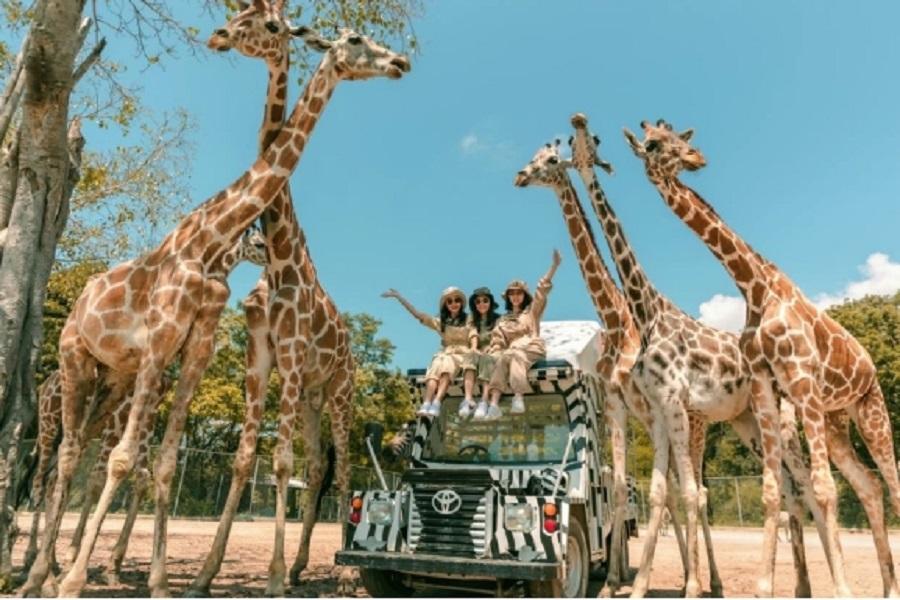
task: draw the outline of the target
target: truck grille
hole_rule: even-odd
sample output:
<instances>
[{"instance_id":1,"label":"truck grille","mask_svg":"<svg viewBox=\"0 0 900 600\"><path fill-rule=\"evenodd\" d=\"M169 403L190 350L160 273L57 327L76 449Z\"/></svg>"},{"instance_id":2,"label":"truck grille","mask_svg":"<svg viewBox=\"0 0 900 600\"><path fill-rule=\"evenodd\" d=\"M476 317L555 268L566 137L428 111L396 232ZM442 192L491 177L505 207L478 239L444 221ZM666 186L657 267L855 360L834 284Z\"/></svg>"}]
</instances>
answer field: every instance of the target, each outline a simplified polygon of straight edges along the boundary
<instances>
[{"instance_id":1,"label":"truck grille","mask_svg":"<svg viewBox=\"0 0 900 600\"><path fill-rule=\"evenodd\" d=\"M491 481L487 472L472 471L430 472L424 470L408 471L404 477L412 486L410 505L409 546L413 552L464 557L482 557L487 553L490 528L490 516L492 512ZM451 489L461 496L462 507L453 515L442 515L435 510L432 503L435 493L445 489Z\"/></svg>"}]
</instances>

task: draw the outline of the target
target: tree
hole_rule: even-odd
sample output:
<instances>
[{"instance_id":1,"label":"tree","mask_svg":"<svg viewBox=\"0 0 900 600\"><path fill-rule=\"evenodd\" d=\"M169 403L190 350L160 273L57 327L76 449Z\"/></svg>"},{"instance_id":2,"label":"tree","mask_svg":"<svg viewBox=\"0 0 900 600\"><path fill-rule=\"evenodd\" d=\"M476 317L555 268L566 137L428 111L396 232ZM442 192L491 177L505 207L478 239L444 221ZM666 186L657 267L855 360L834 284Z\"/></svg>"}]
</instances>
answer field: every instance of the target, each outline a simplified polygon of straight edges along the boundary
<instances>
[{"instance_id":1,"label":"tree","mask_svg":"<svg viewBox=\"0 0 900 600\"><path fill-rule=\"evenodd\" d=\"M35 372L43 342L42 309L56 250L68 222L72 196L84 173L84 190L101 188L107 173L116 172L126 181L128 172L145 174L140 161L130 164L116 153L82 163L83 139L77 114L101 125L113 124L125 130L139 117L138 91L122 83L120 66L100 60L107 41L101 35L110 35L116 45L130 44L149 67L186 49L191 53L199 48L198 29L181 23L172 4L161 0L134 2L67 0L37 0L27 9L20 0L0 0L5 22L0 25L6 33L0 41L0 68L9 73L0 103L0 231L3 253L0 263L0 456L6 456L14 434L33 418L35 409ZM410 30L409 21L419 0L308 0L293 5L295 13L319 27L339 24L368 30L376 37L398 37ZM139 184L131 187L114 187L99 195L98 202L135 193L153 194L153 186ZM0 497L0 547L7 544L9 519L6 509L8 502ZM88 239L97 220L89 215L72 233L75 239ZM14 60L7 37L21 36L21 50ZM127 244L113 247L108 258L137 249ZM0 587L8 577L4 566L0 564ZM210 0L203 1L207 10L219 3ZM131 224L145 221L131 215ZM223 0L233 11L236 2ZM71 252L78 244L63 244ZM128 210L119 213L129 222ZM92 27L95 37L86 43ZM92 17L83 15L89 6Z\"/></svg>"}]
</instances>

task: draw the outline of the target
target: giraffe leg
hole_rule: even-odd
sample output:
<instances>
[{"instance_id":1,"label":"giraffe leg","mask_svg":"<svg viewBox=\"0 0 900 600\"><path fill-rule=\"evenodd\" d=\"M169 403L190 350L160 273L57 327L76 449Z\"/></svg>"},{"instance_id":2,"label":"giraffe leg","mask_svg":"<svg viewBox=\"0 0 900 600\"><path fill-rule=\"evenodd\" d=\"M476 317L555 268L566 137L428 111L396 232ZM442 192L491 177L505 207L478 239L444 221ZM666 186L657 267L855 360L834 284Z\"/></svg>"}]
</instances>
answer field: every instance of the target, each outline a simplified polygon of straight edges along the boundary
<instances>
[{"instance_id":1,"label":"giraffe leg","mask_svg":"<svg viewBox=\"0 0 900 600\"><path fill-rule=\"evenodd\" d=\"M128 511L115 545L112 550L106 566L107 583L114 586L120 584L121 566L126 553L135 522L145 493L150 486L151 478L148 466L148 458L142 453L135 470L135 479L130 498Z\"/></svg>"},{"instance_id":2,"label":"giraffe leg","mask_svg":"<svg viewBox=\"0 0 900 600\"><path fill-rule=\"evenodd\" d=\"M58 452L57 475L50 504L47 509L44 532L39 550L20 594L27 597L40 596L51 567L62 515L67 503L69 486L82 451L82 440L79 434L85 403L96 373L96 363L74 331L74 325L68 321L60 337L60 372L62 395L62 413L63 437ZM50 581L51 587L55 587L55 581Z\"/></svg>"},{"instance_id":3,"label":"giraffe leg","mask_svg":"<svg viewBox=\"0 0 900 600\"><path fill-rule=\"evenodd\" d=\"M605 394L607 399L606 414L612 451L613 475L614 486L613 493L613 513L610 545L607 557L608 568L606 581L599 595L603 597L611 597L618 591L628 574L622 571L623 566L627 569L628 565L624 563L621 550L624 540L625 511L628 497L626 474L626 431L627 415L619 391L609 388Z\"/></svg>"},{"instance_id":4,"label":"giraffe leg","mask_svg":"<svg viewBox=\"0 0 900 600\"><path fill-rule=\"evenodd\" d=\"M690 420L684 408L684 402L669 402L663 408L669 439L674 457L686 513L686 536L688 563L688 575L685 585L685 597L699 597L702 591L698 575L699 552L697 532L698 502L698 486L694 476L694 469L690 453ZM678 391L669 395L670 399L679 397Z\"/></svg>"},{"instance_id":5,"label":"giraffe leg","mask_svg":"<svg viewBox=\"0 0 900 600\"><path fill-rule=\"evenodd\" d=\"M898 474L890 417L887 409L882 391L876 380L871 388L851 412L854 418L857 428L888 487L890 501L895 515L900 516L900 480Z\"/></svg>"},{"instance_id":6,"label":"giraffe leg","mask_svg":"<svg viewBox=\"0 0 900 600\"><path fill-rule=\"evenodd\" d=\"M272 363L273 350L269 338L268 323L264 303L252 304L249 298L245 305L249 334L247 353L246 402L245 413L238 447L232 467L233 472L228 494L219 522L214 540L200 571L185 591L186 597L210 597L210 584L221 567L232 525L238 509L243 491L251 474L256 456L256 447Z\"/></svg>"},{"instance_id":7,"label":"giraffe leg","mask_svg":"<svg viewBox=\"0 0 900 600\"><path fill-rule=\"evenodd\" d=\"M141 364L135 384L135 390L126 425L119 443L111 450L106 468L106 481L94 512L86 525L85 534L74 562L60 584L60 596L77 597L86 583L88 563L99 534L100 528L118 489L133 467L137 452L137 436L141 426L141 421L146 412L144 408L148 402L155 402L154 396L164 365L162 361L149 355ZM124 381L131 382L131 376L118 381L114 385L125 385Z\"/></svg>"},{"instance_id":8,"label":"giraffe leg","mask_svg":"<svg viewBox=\"0 0 900 600\"><path fill-rule=\"evenodd\" d=\"M684 582L687 582L688 570L688 560L685 533L681 525L678 509L677 494L678 487L673 469L670 467L667 480L668 484L667 488L666 503L666 507L669 512L669 519L673 529L673 534L677 543L682 564ZM670 465L674 464L674 460L670 453L669 461Z\"/></svg>"},{"instance_id":9,"label":"giraffe leg","mask_svg":"<svg viewBox=\"0 0 900 600\"><path fill-rule=\"evenodd\" d=\"M279 417L278 439L273 456L273 471L276 483L275 539L265 594L271 597L284 597L286 568L284 556L284 543L288 481L293 472L293 453L292 444L294 424L298 417L297 402L302 402L299 417L302 421L304 434L304 446L310 466L307 493L312 492L312 456L320 453L319 440L319 422L321 405L315 409L302 399L299 389L288 380L282 390L281 413ZM304 509L304 525L302 535L306 534L307 511ZM293 400L284 400L285 396ZM314 432L311 423L315 423Z\"/></svg>"},{"instance_id":10,"label":"giraffe leg","mask_svg":"<svg viewBox=\"0 0 900 600\"><path fill-rule=\"evenodd\" d=\"M788 530L792 549L792 555L795 572L795 587L794 598L811 598L811 590L804 543L802 526L803 518L803 508L793 491L793 483L791 474L787 474L783 481L783 487L782 492L789 514Z\"/></svg>"},{"instance_id":11,"label":"giraffe leg","mask_svg":"<svg viewBox=\"0 0 900 600\"><path fill-rule=\"evenodd\" d=\"M703 458L705 446L707 423L703 418L689 417L690 427L690 453L695 479L698 484L698 510L701 522L708 562L711 596L716 597L723 597L723 589L715 559L707 509L708 489L702 485Z\"/></svg>"},{"instance_id":12,"label":"giraffe leg","mask_svg":"<svg viewBox=\"0 0 900 600\"><path fill-rule=\"evenodd\" d=\"M106 472L106 461L99 457L94 468L90 474L84 498L79 516L79 520L74 531L66 556L68 562L73 562L78 553L83 537L85 526L89 518L91 509L102 491L105 482Z\"/></svg>"},{"instance_id":13,"label":"giraffe leg","mask_svg":"<svg viewBox=\"0 0 900 600\"><path fill-rule=\"evenodd\" d=\"M849 419L845 410L826 414L826 431L829 454L831 459L853 488L866 513L874 541L883 580L883 589L885 597L900 597L891 551L889 544L880 481L860 461L850 442L849 429Z\"/></svg>"},{"instance_id":14,"label":"giraffe leg","mask_svg":"<svg viewBox=\"0 0 900 600\"><path fill-rule=\"evenodd\" d=\"M142 420L144 425L138 448L138 457L135 470L135 479L131 493L128 511L119 536L108 560L106 570L108 585L118 585L123 561L143 497L151 482L149 467L150 446L156 417L155 408L150 414L144 416ZM164 382L159 388L159 400L168 392L168 382Z\"/></svg>"},{"instance_id":15,"label":"giraffe leg","mask_svg":"<svg viewBox=\"0 0 900 600\"><path fill-rule=\"evenodd\" d=\"M843 557L838 533L836 488L831 474L826 437L825 417L821 406L818 380L794 367L780 374L776 371L780 387L787 390L795 405L799 408L806 435L811 461L811 478L814 495L824 517L826 532L826 540L831 561L831 569L836 596L850 596L851 592L846 579Z\"/></svg>"},{"instance_id":16,"label":"giraffe leg","mask_svg":"<svg viewBox=\"0 0 900 600\"><path fill-rule=\"evenodd\" d=\"M56 443L61 423L61 398L60 375L58 369L44 382L39 391L39 403L37 453L38 459L33 480L31 496L34 508L28 546L25 553L24 562L24 571L28 571L33 564L38 552L38 542L41 511L46 502L45 489L53 490L53 485L50 480L49 465L56 448ZM45 488L45 479L49 480Z\"/></svg>"},{"instance_id":17,"label":"giraffe leg","mask_svg":"<svg viewBox=\"0 0 900 600\"><path fill-rule=\"evenodd\" d=\"M762 572L757 582L757 596L768 597L773 596L774 586L774 573L777 545L777 528L780 509L782 448L779 428L780 422L777 403L774 395L772 378L768 372L759 368L751 377L750 404L760 432L763 472L762 481L762 499L764 515Z\"/></svg>"},{"instance_id":18,"label":"giraffe leg","mask_svg":"<svg viewBox=\"0 0 900 600\"><path fill-rule=\"evenodd\" d=\"M177 466L177 452L184 428L190 401L199 382L208 365L213 353L216 327L228 297L227 288L208 285L204 292L204 302L193 323L189 334L182 348L181 370L170 410L166 429L153 470L156 503L153 546L148 584L151 597L169 596L166 565L167 551L167 524L169 512L171 485Z\"/></svg>"},{"instance_id":19,"label":"giraffe leg","mask_svg":"<svg viewBox=\"0 0 900 600\"><path fill-rule=\"evenodd\" d=\"M666 478L669 467L669 443L664 421L661 417L655 416L651 432L654 454L654 464L650 487L649 500L651 511L648 527L647 538L644 543L643 551L639 568L632 587L631 598L641 598L645 596L648 590L650 573L655 551L662 514L662 510L666 501L667 491Z\"/></svg>"},{"instance_id":20,"label":"giraffe leg","mask_svg":"<svg viewBox=\"0 0 900 600\"><path fill-rule=\"evenodd\" d=\"M291 570L292 582L300 582L300 574L308 563L311 537L318 517L317 507L318 499L321 490L326 464L322 455L320 439L320 415L308 401L303 406L300 419L303 431L307 476L307 487L304 493L303 512L303 523L298 552Z\"/></svg>"},{"instance_id":21,"label":"giraffe leg","mask_svg":"<svg viewBox=\"0 0 900 600\"><path fill-rule=\"evenodd\" d=\"M349 478L350 472L349 453L349 436L352 425L352 400L353 384L351 372L342 372L330 381L325 392L331 415L330 421L334 451L334 484L338 492L339 522L343 524L344 508L349 501ZM310 475L303 515L303 526L301 540L295 560L290 571L290 581L292 586L300 585L300 574L306 568L309 558L310 539L316 522L318 518L319 498L327 490L317 489L313 494L312 476ZM304 439L308 440L308 430L304 420ZM312 475L313 465L309 461L309 470ZM321 479L317 488L321 488Z\"/></svg>"}]
</instances>

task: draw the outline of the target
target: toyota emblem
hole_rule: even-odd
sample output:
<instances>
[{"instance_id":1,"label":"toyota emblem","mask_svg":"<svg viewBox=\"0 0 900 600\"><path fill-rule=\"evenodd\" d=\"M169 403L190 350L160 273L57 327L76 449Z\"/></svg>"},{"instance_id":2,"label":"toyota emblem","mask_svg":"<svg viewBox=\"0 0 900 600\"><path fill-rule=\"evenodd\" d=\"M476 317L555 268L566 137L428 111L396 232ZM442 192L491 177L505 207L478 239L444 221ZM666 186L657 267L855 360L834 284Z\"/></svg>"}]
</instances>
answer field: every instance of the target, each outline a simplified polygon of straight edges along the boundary
<instances>
[{"instance_id":1,"label":"toyota emblem","mask_svg":"<svg viewBox=\"0 0 900 600\"><path fill-rule=\"evenodd\" d=\"M436 512L443 515L449 515L457 512L462 507L462 500L458 493L451 489L444 489L439 491L432 497L432 505Z\"/></svg>"}]
</instances>

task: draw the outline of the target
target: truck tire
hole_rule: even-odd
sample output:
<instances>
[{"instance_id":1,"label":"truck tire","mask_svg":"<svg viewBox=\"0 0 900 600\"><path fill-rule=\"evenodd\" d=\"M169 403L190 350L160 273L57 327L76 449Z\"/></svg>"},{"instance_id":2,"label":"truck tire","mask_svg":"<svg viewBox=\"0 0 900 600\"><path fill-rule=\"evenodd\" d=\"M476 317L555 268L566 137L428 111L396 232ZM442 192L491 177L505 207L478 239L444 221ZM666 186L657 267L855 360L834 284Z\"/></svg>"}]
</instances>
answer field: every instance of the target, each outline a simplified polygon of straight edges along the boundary
<instances>
[{"instance_id":1,"label":"truck tire","mask_svg":"<svg viewBox=\"0 0 900 600\"><path fill-rule=\"evenodd\" d=\"M586 594L590 569L588 541L584 526L579 517L573 515L569 522L566 553L566 572L564 578L541 581L532 581L528 583L528 592L531 597L549 597L584 598Z\"/></svg>"},{"instance_id":2,"label":"truck tire","mask_svg":"<svg viewBox=\"0 0 900 600\"><path fill-rule=\"evenodd\" d=\"M370 595L375 598L392 597L408 597L412 595L413 590L401 582L399 573L392 571L359 568L359 574L360 582Z\"/></svg>"}]
</instances>

